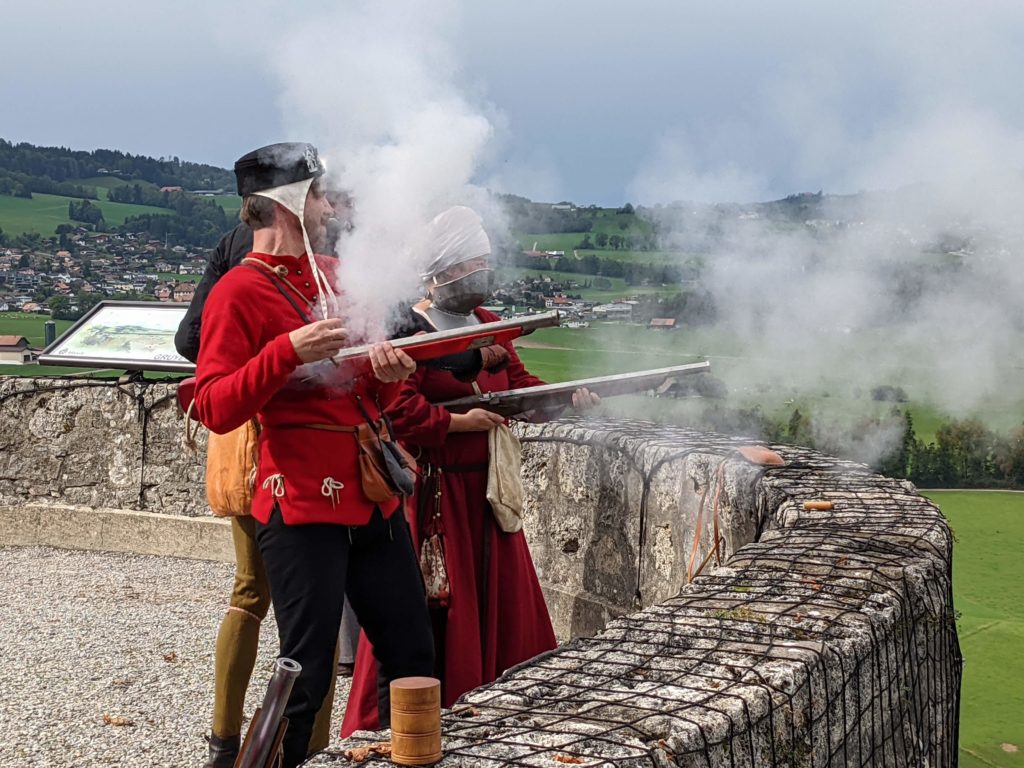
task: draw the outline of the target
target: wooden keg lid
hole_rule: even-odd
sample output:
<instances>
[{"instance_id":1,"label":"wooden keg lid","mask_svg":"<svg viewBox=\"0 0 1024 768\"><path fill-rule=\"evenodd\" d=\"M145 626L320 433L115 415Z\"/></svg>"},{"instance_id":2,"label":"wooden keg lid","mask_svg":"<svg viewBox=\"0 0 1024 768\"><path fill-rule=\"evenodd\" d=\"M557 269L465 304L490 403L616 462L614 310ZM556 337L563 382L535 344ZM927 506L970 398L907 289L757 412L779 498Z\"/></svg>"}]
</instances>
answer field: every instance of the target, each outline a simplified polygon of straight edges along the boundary
<instances>
[{"instance_id":1,"label":"wooden keg lid","mask_svg":"<svg viewBox=\"0 0 1024 768\"><path fill-rule=\"evenodd\" d=\"M406 677L394 680L390 684L391 701L393 705L402 708L409 707L440 706L440 680L430 677Z\"/></svg>"}]
</instances>

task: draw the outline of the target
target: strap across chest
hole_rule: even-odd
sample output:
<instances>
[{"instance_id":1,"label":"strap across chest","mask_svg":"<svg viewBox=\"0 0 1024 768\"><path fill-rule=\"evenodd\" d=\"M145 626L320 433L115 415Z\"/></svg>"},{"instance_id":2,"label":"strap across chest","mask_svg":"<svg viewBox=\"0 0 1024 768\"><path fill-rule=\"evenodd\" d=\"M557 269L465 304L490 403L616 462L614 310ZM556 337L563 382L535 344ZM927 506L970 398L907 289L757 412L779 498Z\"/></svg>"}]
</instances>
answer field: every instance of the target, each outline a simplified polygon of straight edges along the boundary
<instances>
[{"instance_id":1,"label":"strap across chest","mask_svg":"<svg viewBox=\"0 0 1024 768\"><path fill-rule=\"evenodd\" d=\"M295 310L304 323L309 323L313 321L312 312L313 304L297 288L284 278L287 274L287 268L281 265L275 267L259 259L252 257L246 257L242 259L241 264L265 275Z\"/></svg>"}]
</instances>

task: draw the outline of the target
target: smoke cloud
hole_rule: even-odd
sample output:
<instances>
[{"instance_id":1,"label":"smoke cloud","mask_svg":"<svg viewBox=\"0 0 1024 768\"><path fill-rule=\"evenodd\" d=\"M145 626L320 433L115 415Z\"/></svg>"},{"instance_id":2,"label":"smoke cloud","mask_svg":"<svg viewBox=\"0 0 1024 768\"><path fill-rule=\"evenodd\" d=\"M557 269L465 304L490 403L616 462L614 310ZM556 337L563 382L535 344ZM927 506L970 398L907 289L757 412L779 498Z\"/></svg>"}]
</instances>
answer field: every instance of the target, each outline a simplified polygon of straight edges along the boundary
<instances>
[{"instance_id":1,"label":"smoke cloud","mask_svg":"<svg viewBox=\"0 0 1024 768\"><path fill-rule=\"evenodd\" d=\"M663 247L698 254L705 264L701 281L716 299L719 324L743 341L739 361L730 366L729 385L735 391L764 391L848 398L882 384L899 384L915 402L926 402L961 418L1013 400L1022 357L1018 342L1024 321L1021 298L1024 281L1018 259L1024 247L1024 227L1019 213L1024 197L1024 132L991 114L951 107L881 131L857 144L838 134L831 139L819 130L810 145L808 165L827 155L844 157L853 186L881 190L845 196L803 195L776 205L717 206L691 202L656 207L646 212L658 225ZM642 200L738 196L748 200L764 189L759 178L730 165L712 169L694 162L699 155L668 139L649 172L638 177L633 188ZM818 434L815 442L870 461L890 450L901 438L900 430L882 424L876 433L862 437L857 446L845 445L838 434ZM844 407L818 405L823 424ZM810 107L804 93L799 108L806 114ZM813 124L829 125L827 117Z\"/></svg>"},{"instance_id":2,"label":"smoke cloud","mask_svg":"<svg viewBox=\"0 0 1024 768\"><path fill-rule=\"evenodd\" d=\"M281 108L290 133L318 143L331 175L355 197L354 228L339 244L339 282L343 292L343 318L353 337L371 342L387 337L397 306L423 295L418 273L423 257L416 246L425 224L448 205L465 204L479 211L492 235L504 227L499 210L486 192L471 181L487 154L498 117L482 100L469 97L455 52L459 33L458 3L445 0L437 3L395 2L349 2L290 32L272 63L282 85Z\"/></svg>"}]
</instances>

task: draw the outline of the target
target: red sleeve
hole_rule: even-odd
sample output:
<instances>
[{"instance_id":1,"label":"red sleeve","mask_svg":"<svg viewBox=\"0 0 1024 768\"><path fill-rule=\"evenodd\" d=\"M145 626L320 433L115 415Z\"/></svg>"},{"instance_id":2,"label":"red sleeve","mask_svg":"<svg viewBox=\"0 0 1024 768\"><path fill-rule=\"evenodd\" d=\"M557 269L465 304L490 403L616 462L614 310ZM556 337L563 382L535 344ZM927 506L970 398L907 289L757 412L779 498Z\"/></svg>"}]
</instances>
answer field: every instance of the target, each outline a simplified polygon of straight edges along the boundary
<instances>
[{"instance_id":1,"label":"red sleeve","mask_svg":"<svg viewBox=\"0 0 1024 768\"><path fill-rule=\"evenodd\" d=\"M510 389L515 389L542 385L547 383L528 372L519 357L512 343L508 342L503 345L509 353L509 358L506 369ZM476 313L479 319L484 323L497 321L501 318L496 314L482 308L477 308Z\"/></svg>"},{"instance_id":2,"label":"red sleeve","mask_svg":"<svg viewBox=\"0 0 1024 768\"><path fill-rule=\"evenodd\" d=\"M252 302L239 301L227 276L211 293L202 316L200 353L197 362L195 408L199 419L212 431L222 434L233 430L252 418L286 382L289 376L301 362L287 333L280 334L262 346L263 326L262 318Z\"/></svg>"},{"instance_id":3,"label":"red sleeve","mask_svg":"<svg viewBox=\"0 0 1024 768\"><path fill-rule=\"evenodd\" d=\"M439 447L443 445L447 437L452 416L445 408L430 404L428 400L419 393L419 388L426 371L419 369L409 378L402 383L395 398L385 410L393 424L397 438L408 444L424 447Z\"/></svg>"}]
</instances>

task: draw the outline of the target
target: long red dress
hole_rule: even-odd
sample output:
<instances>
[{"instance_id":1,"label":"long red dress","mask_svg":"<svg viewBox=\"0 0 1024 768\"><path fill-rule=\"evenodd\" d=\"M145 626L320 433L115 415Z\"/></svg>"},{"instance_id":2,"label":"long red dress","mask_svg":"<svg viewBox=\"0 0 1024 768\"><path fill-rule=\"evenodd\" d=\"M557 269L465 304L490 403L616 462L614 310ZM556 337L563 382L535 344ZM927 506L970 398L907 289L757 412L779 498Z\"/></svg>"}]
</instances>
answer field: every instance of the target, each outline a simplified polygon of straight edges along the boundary
<instances>
[{"instance_id":1,"label":"long red dress","mask_svg":"<svg viewBox=\"0 0 1024 768\"><path fill-rule=\"evenodd\" d=\"M447 607L433 610L438 676L442 683L442 705L449 707L465 692L498 678L506 669L557 646L555 635L523 532L508 534L498 528L486 497L488 445L487 432L448 433L450 414L433 403L475 394L471 384L458 381L451 373L422 366L403 385L388 408L397 435L422 463L442 468L440 509L451 595ZM344 738L356 730L378 729L377 692L377 669L371 646L362 635L358 647L351 691L341 733ZM528 373L509 343L509 365L499 372L481 371L476 381L482 393L537 385L545 383ZM410 517L417 517L422 488L420 482L408 507ZM483 323L499 319L496 315L479 308L476 313ZM418 519L412 527L418 551L423 535Z\"/></svg>"}]
</instances>

